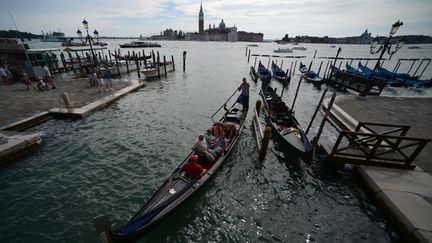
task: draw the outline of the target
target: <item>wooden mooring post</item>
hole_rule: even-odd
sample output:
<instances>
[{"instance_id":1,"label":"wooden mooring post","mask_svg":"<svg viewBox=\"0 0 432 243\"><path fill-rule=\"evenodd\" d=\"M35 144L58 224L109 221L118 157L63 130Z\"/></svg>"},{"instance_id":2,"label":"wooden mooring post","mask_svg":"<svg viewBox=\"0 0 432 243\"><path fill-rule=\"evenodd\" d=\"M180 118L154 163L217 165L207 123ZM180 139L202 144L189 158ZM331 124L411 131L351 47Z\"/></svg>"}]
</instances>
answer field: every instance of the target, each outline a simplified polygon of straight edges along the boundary
<instances>
[{"instance_id":1,"label":"wooden mooring post","mask_svg":"<svg viewBox=\"0 0 432 243\"><path fill-rule=\"evenodd\" d=\"M158 77L160 80L160 59L159 52L157 52L157 65Z\"/></svg>"},{"instance_id":2,"label":"wooden mooring post","mask_svg":"<svg viewBox=\"0 0 432 243\"><path fill-rule=\"evenodd\" d=\"M128 51L128 55L126 59L125 57L126 69L128 75L129 73L129 63L130 59L129 61L130 55L130 51Z\"/></svg>"},{"instance_id":3,"label":"wooden mooring post","mask_svg":"<svg viewBox=\"0 0 432 243\"><path fill-rule=\"evenodd\" d=\"M183 51L183 72L185 72L186 64L186 58L187 52L185 51Z\"/></svg>"},{"instance_id":4,"label":"wooden mooring post","mask_svg":"<svg viewBox=\"0 0 432 243\"><path fill-rule=\"evenodd\" d=\"M248 64L250 60L251 51L249 48L248 55Z\"/></svg>"},{"instance_id":5,"label":"wooden mooring post","mask_svg":"<svg viewBox=\"0 0 432 243\"><path fill-rule=\"evenodd\" d=\"M297 58L294 65L293 73L292 71L292 76L294 76L296 70L297 60Z\"/></svg>"},{"instance_id":6,"label":"wooden mooring post","mask_svg":"<svg viewBox=\"0 0 432 243\"><path fill-rule=\"evenodd\" d=\"M330 114L331 109L334 103L336 97L336 93L334 92L329 103L327 107L327 109L325 113L319 128L317 135L313 138L312 142L317 145L323 129L326 121L328 117Z\"/></svg>"},{"instance_id":7,"label":"wooden mooring post","mask_svg":"<svg viewBox=\"0 0 432 243\"><path fill-rule=\"evenodd\" d=\"M256 105L254 110L254 114L253 123L255 131L259 157L259 160L262 162L265 158L267 151L270 137L271 133L272 130L270 126L266 126L264 132L262 130L259 119L259 116L261 108L261 100L257 100Z\"/></svg>"},{"instance_id":8,"label":"wooden mooring post","mask_svg":"<svg viewBox=\"0 0 432 243\"><path fill-rule=\"evenodd\" d=\"M61 96L64 102L66 108L70 108L73 107L72 103L67 92L64 92Z\"/></svg>"},{"instance_id":9,"label":"wooden mooring post","mask_svg":"<svg viewBox=\"0 0 432 243\"><path fill-rule=\"evenodd\" d=\"M171 59L173 67L173 71L175 71L175 64L173 55L172 54Z\"/></svg>"},{"instance_id":10,"label":"wooden mooring post","mask_svg":"<svg viewBox=\"0 0 432 243\"><path fill-rule=\"evenodd\" d=\"M318 112L320 108L326 94L328 90L327 88L326 88L323 93L318 104L316 109L306 130L305 132L307 135L309 131Z\"/></svg>"},{"instance_id":11,"label":"wooden mooring post","mask_svg":"<svg viewBox=\"0 0 432 243\"><path fill-rule=\"evenodd\" d=\"M164 64L164 72L166 78L167 76L167 67L166 58L164 54L163 58Z\"/></svg>"},{"instance_id":12,"label":"wooden mooring post","mask_svg":"<svg viewBox=\"0 0 432 243\"><path fill-rule=\"evenodd\" d=\"M120 78L120 73L118 59L118 54L117 50L113 50L115 51L115 62L117 70L117 73Z\"/></svg>"},{"instance_id":13,"label":"wooden mooring post","mask_svg":"<svg viewBox=\"0 0 432 243\"><path fill-rule=\"evenodd\" d=\"M140 72L140 66L138 57L134 52L134 56L136 67L138 78L141 79Z\"/></svg>"},{"instance_id":14,"label":"wooden mooring post","mask_svg":"<svg viewBox=\"0 0 432 243\"><path fill-rule=\"evenodd\" d=\"M84 72L83 71L81 59L79 55L78 54L77 52L76 54L79 65L80 75L83 76L84 76Z\"/></svg>"},{"instance_id":15,"label":"wooden mooring post","mask_svg":"<svg viewBox=\"0 0 432 243\"><path fill-rule=\"evenodd\" d=\"M299 90L303 77L302 75L299 80L295 95L291 108L291 111L293 111L294 107L298 94Z\"/></svg>"}]
</instances>

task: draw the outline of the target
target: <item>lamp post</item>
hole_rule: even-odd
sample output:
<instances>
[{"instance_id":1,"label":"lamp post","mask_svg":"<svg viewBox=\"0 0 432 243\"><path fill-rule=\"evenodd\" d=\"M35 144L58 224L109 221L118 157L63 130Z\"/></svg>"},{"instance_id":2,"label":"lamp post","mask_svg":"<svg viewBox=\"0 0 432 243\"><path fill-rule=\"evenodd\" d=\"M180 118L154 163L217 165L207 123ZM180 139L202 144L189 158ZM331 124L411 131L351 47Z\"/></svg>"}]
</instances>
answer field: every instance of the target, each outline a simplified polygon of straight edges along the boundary
<instances>
[{"instance_id":1,"label":"lamp post","mask_svg":"<svg viewBox=\"0 0 432 243\"><path fill-rule=\"evenodd\" d=\"M92 41L93 41L90 35L89 36L88 27L88 22L84 19L82 23L85 29L87 34L86 39L86 43L88 40L90 47L90 48L92 55L94 64L96 64L96 66L98 62L94 52L93 49L92 45Z\"/></svg>"},{"instance_id":2,"label":"lamp post","mask_svg":"<svg viewBox=\"0 0 432 243\"><path fill-rule=\"evenodd\" d=\"M393 24L388 37L386 39L383 44L381 44L379 48L375 51L376 48L379 42L379 41L378 37L374 38L374 39L371 44L370 49L370 53L372 54L376 54L380 52L381 51L380 55L378 59L371 75L370 76L367 87L364 89L362 93L360 93L360 96L367 96L370 90L373 86L372 82L378 68L380 64L382 58L385 52L386 52L390 55L389 60L391 59L392 55L393 55L403 46L404 42L400 40L398 42L394 50L391 50L392 45L390 41L399 28L404 23L399 20Z\"/></svg>"}]
</instances>

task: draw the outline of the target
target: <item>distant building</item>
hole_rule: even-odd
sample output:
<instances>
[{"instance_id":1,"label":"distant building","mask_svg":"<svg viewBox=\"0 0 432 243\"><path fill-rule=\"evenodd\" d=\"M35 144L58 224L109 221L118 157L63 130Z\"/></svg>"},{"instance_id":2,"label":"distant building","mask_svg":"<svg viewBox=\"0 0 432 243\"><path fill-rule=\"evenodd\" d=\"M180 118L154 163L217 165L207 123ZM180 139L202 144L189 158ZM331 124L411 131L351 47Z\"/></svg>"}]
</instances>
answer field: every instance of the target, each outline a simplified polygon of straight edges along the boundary
<instances>
[{"instance_id":1,"label":"distant building","mask_svg":"<svg viewBox=\"0 0 432 243\"><path fill-rule=\"evenodd\" d=\"M218 26L209 24L208 29L204 29L204 15L202 6L201 2L198 21L198 32L190 33L185 33L185 40L200 41L227 41L234 42L239 41L239 33L236 26L231 27L227 27L223 19L221 21ZM261 41L262 43L263 38L263 34L259 33L249 33L241 31L242 35L242 41Z\"/></svg>"},{"instance_id":2,"label":"distant building","mask_svg":"<svg viewBox=\"0 0 432 243\"><path fill-rule=\"evenodd\" d=\"M263 38L265 36L261 33L255 33L242 31L238 31L238 41L251 42L263 42Z\"/></svg>"},{"instance_id":3,"label":"distant building","mask_svg":"<svg viewBox=\"0 0 432 243\"><path fill-rule=\"evenodd\" d=\"M199 15L199 19L198 23L199 21L198 31L199 33L203 33L204 29L204 15L202 7L202 2L201 2Z\"/></svg>"}]
</instances>

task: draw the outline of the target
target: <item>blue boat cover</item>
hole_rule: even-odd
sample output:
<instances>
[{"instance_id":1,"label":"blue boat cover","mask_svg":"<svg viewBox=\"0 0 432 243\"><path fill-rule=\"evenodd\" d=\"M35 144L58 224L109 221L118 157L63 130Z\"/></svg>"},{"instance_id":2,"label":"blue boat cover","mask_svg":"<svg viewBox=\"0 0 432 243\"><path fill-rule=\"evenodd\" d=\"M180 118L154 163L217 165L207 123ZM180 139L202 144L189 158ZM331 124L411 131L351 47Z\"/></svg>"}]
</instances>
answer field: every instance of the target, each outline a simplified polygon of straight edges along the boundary
<instances>
[{"instance_id":1,"label":"blue boat cover","mask_svg":"<svg viewBox=\"0 0 432 243\"><path fill-rule=\"evenodd\" d=\"M258 67L258 72L262 79L267 80L265 81L269 81L271 79L271 75L270 71L263 66L260 60Z\"/></svg>"},{"instance_id":2,"label":"blue boat cover","mask_svg":"<svg viewBox=\"0 0 432 243\"><path fill-rule=\"evenodd\" d=\"M276 64L272 61L272 68L273 76L284 77L286 76L286 73Z\"/></svg>"}]
</instances>

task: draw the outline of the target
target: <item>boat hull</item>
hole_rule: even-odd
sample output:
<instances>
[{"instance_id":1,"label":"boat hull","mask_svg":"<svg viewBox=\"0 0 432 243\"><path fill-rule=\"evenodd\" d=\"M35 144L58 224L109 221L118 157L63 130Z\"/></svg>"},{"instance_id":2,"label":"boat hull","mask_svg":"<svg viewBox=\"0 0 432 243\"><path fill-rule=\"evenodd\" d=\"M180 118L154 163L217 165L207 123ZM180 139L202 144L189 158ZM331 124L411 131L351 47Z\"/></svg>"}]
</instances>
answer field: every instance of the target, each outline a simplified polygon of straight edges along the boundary
<instances>
[{"instance_id":1,"label":"boat hull","mask_svg":"<svg viewBox=\"0 0 432 243\"><path fill-rule=\"evenodd\" d=\"M144 76L146 78L158 77L158 68L156 67L146 67L140 70L140 71ZM166 66L167 72L171 72L174 71L174 67L172 62L168 62ZM159 69L159 74L162 75L164 74L164 69L165 69L164 65L161 65Z\"/></svg>"},{"instance_id":2,"label":"boat hull","mask_svg":"<svg viewBox=\"0 0 432 243\"><path fill-rule=\"evenodd\" d=\"M236 145L243 127L247 112L240 111L239 107L234 107L225 113L225 114L219 121L223 123L230 123L236 126L237 132L231 140L224 155L222 155L214 162L210 166L205 174L200 179L193 179L186 176L182 173L184 164L189 161L194 152L191 152L186 158L177 168L165 181L147 202L126 225L116 230L111 229L111 224L109 220L102 226L98 223L98 219L102 218L107 216L100 216L95 219L97 232L100 237L106 239L111 242L132 242L136 241L152 228L169 215L177 208L183 204L211 178L217 170L226 160ZM100 227L109 227L104 229Z\"/></svg>"}]
</instances>

